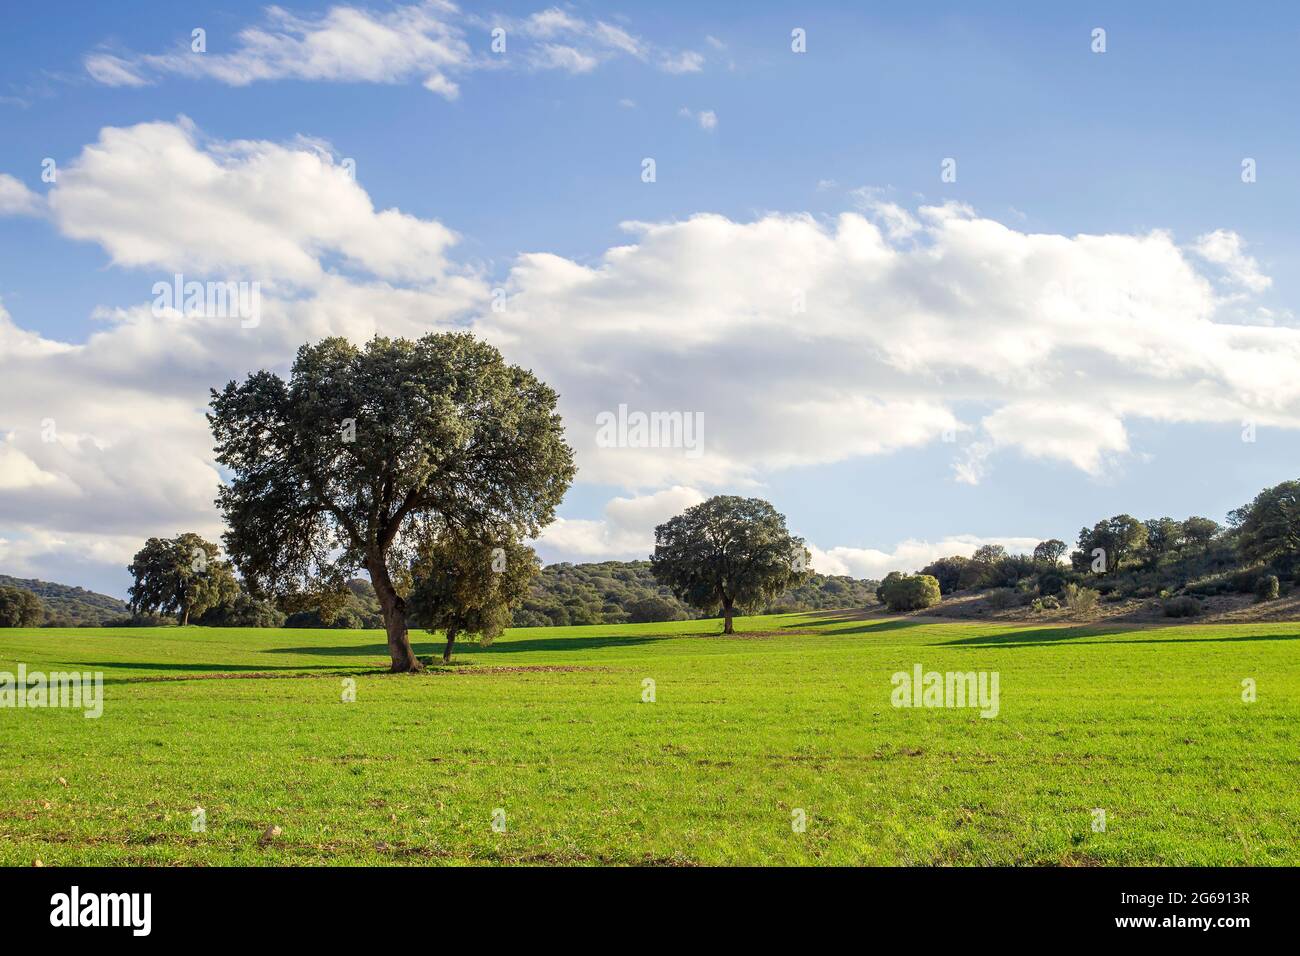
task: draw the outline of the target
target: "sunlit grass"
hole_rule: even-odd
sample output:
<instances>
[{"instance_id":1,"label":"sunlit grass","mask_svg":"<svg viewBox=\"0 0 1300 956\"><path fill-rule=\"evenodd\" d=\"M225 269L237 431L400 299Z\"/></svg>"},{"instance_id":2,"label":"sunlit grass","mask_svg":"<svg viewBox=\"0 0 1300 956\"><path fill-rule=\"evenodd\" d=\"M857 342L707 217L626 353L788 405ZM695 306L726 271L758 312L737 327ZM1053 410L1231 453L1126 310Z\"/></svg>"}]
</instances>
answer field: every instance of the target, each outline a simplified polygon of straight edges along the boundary
<instances>
[{"instance_id":1,"label":"sunlit grass","mask_svg":"<svg viewBox=\"0 0 1300 956\"><path fill-rule=\"evenodd\" d=\"M106 681L104 715L95 721L74 710L0 709L0 864L492 863L919 864L1300 864L1300 624L1100 629L927 623L825 614L739 619L735 638L720 637L718 621L512 630L489 648L458 645L453 667L416 676L383 674L387 656L381 632L203 629L0 631L0 670L99 670ZM998 671L1001 712L992 720L966 710L893 708L890 675L919 663L928 671ZM441 654L442 642L416 634L418 654ZM191 810L206 811L206 832L191 832ZM1257 683L1258 700L1242 701L1242 680ZM1093 832L1094 809L1106 810L1106 832ZM794 810L806 812L806 833L792 831ZM345 677L355 681L356 701L341 700ZM646 678L654 681L655 702L642 702ZM491 826L497 808L504 811L505 833Z\"/></svg>"}]
</instances>

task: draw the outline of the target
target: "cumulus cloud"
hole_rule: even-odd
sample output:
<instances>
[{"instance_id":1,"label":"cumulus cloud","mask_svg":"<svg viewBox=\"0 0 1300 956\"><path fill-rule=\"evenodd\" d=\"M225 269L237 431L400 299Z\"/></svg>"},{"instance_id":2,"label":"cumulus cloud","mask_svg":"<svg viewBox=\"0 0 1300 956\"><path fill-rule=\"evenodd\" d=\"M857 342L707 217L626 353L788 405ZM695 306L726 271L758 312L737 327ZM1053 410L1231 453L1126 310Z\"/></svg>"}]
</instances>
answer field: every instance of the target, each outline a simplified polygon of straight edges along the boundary
<instances>
[{"instance_id":1,"label":"cumulus cloud","mask_svg":"<svg viewBox=\"0 0 1300 956\"><path fill-rule=\"evenodd\" d=\"M654 528L688 508L703 501L705 496L697 489L674 486L657 492L641 496L617 497L608 502L601 519L558 519L544 530L536 543L542 555L562 556L567 560L644 560L654 548Z\"/></svg>"},{"instance_id":2,"label":"cumulus cloud","mask_svg":"<svg viewBox=\"0 0 1300 956\"><path fill-rule=\"evenodd\" d=\"M955 535L931 542L909 539L898 544L892 552L864 548L834 547L825 551L810 545L811 566L816 572L832 575L847 575L859 578L880 579L891 571L914 573L938 558L957 555L969 558L979 547L986 545L1001 545L1012 553L1029 553L1041 539L1036 537L1012 537L992 538L967 535Z\"/></svg>"},{"instance_id":3,"label":"cumulus cloud","mask_svg":"<svg viewBox=\"0 0 1300 956\"><path fill-rule=\"evenodd\" d=\"M98 242L118 265L194 272L209 275L237 274L272 284L310 285L320 282L331 258L387 280L434 281L446 274L446 251L457 237L439 222L421 220L394 209L376 211L366 193L320 144L281 145L263 141L205 141L193 124L183 118L177 123L158 122L102 130L99 140L64 167L49 199L54 218L66 236Z\"/></svg>"},{"instance_id":4,"label":"cumulus cloud","mask_svg":"<svg viewBox=\"0 0 1300 956\"><path fill-rule=\"evenodd\" d=\"M617 56L626 56L656 64L667 73L692 72L702 69L703 57L690 51L664 51L614 24L579 17L558 8L549 8L521 18L479 16L465 13L446 0L427 0L382 11L337 4L321 15L299 15L277 6L267 7L263 22L240 30L225 53L212 48L195 53L188 37L170 52L140 55L99 49L84 56L84 67L93 80L108 86L140 87L166 76L213 80L233 86L281 80L394 84L418 81L429 90L452 101L460 95L460 85L453 77L481 69L517 67L528 70L559 70L582 74ZM489 29L505 29L506 50L498 52L475 51L469 37L482 35L485 48Z\"/></svg>"},{"instance_id":5,"label":"cumulus cloud","mask_svg":"<svg viewBox=\"0 0 1300 956\"><path fill-rule=\"evenodd\" d=\"M39 213L44 205L41 197L27 188L22 182L10 175L0 173L0 216L9 215L34 215Z\"/></svg>"},{"instance_id":6,"label":"cumulus cloud","mask_svg":"<svg viewBox=\"0 0 1300 956\"><path fill-rule=\"evenodd\" d=\"M876 205L866 214L846 213L827 223L805 215L767 215L748 223L706 214L678 222L625 224L631 240L589 264L542 253L520 256L507 281L507 308L480 321L479 330L559 384L584 477L640 490L676 483L703 487L756 480L767 469L814 465L924 445L961 433L971 446L956 463L959 480L978 481L1007 450L1100 474L1129 451L1127 421L1230 422L1248 418L1286 428L1300 428L1300 330L1222 323L1215 286L1167 233L1065 236L1023 233L954 203L906 210ZM648 447L599 448L593 439L597 416L622 404L634 409L698 413L706 423L703 455ZM966 408L992 407L976 420L963 421Z\"/></svg>"},{"instance_id":7,"label":"cumulus cloud","mask_svg":"<svg viewBox=\"0 0 1300 956\"><path fill-rule=\"evenodd\" d=\"M1193 251L1207 261L1223 268L1228 281L1252 293L1260 293L1271 287L1273 280L1262 272L1257 261L1245 252L1245 243L1239 235L1227 230L1220 229L1198 237L1192 247Z\"/></svg>"}]
</instances>

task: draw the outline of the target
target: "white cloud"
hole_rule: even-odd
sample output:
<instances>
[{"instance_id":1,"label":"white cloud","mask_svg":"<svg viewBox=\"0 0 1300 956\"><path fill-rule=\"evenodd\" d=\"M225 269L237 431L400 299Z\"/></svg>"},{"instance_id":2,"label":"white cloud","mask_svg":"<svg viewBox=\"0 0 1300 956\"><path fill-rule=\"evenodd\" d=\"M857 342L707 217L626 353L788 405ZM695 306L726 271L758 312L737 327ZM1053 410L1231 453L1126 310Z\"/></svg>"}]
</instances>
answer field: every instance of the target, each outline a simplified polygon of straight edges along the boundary
<instances>
[{"instance_id":1,"label":"white cloud","mask_svg":"<svg viewBox=\"0 0 1300 956\"><path fill-rule=\"evenodd\" d=\"M606 504L603 519L558 519L544 530L537 543L543 555L561 556L564 560L644 560L654 549L654 528L690 507L703 501L705 496L696 489L674 486L658 492L642 496L616 497Z\"/></svg>"},{"instance_id":2,"label":"white cloud","mask_svg":"<svg viewBox=\"0 0 1300 956\"><path fill-rule=\"evenodd\" d=\"M99 52L86 55L83 62L88 74L99 83L109 86L139 87L148 85L149 81L142 75L138 66L125 59L108 53Z\"/></svg>"},{"instance_id":3,"label":"white cloud","mask_svg":"<svg viewBox=\"0 0 1300 956\"><path fill-rule=\"evenodd\" d=\"M99 242L118 265L193 272L205 276L241 276L271 284L313 285L320 282L333 259L387 280L432 282L446 275L446 252L456 237L446 226L392 210L376 211L365 191L317 144L282 145L261 141L205 141L190 122L148 123L123 129L106 127L98 140L63 168L49 201L59 228L71 237Z\"/></svg>"},{"instance_id":4,"label":"white cloud","mask_svg":"<svg viewBox=\"0 0 1300 956\"><path fill-rule=\"evenodd\" d=\"M9 215L36 215L42 210L44 203L42 197L28 189L21 181L7 174L0 173L0 216Z\"/></svg>"},{"instance_id":5,"label":"white cloud","mask_svg":"<svg viewBox=\"0 0 1300 956\"><path fill-rule=\"evenodd\" d=\"M1195 253L1211 263L1223 267L1227 281L1243 288L1250 293L1261 293L1271 287L1273 281L1259 269L1258 261L1244 252L1245 243L1239 235L1227 230L1220 229L1198 237L1191 248Z\"/></svg>"},{"instance_id":6,"label":"white cloud","mask_svg":"<svg viewBox=\"0 0 1300 956\"><path fill-rule=\"evenodd\" d=\"M665 72L672 74L680 74L700 72L703 68L705 60L702 54L694 51L684 51L663 57L660 62L660 68Z\"/></svg>"},{"instance_id":7,"label":"white cloud","mask_svg":"<svg viewBox=\"0 0 1300 956\"><path fill-rule=\"evenodd\" d=\"M869 217L848 212L829 224L805 215L768 215L747 224L705 214L680 222L626 224L632 239L589 265L542 253L520 256L509 277L507 311L481 319L478 329L558 385L584 478L643 490L674 483L703 487L756 480L767 469L819 464L938 442L945 432L968 432L974 450L956 462L959 480L976 481L1008 450L1071 465L1095 476L1130 450L1125 422L1135 418L1171 422L1234 423L1246 417L1283 428L1300 428L1300 329L1244 326L1220 321L1220 297L1168 234L1069 236L1021 233L957 203L908 210L876 203ZM706 423L705 453L694 458L672 450L594 447L595 415L624 403L634 410L700 412ZM964 423L959 414L968 404L989 408L978 423Z\"/></svg>"},{"instance_id":8,"label":"white cloud","mask_svg":"<svg viewBox=\"0 0 1300 956\"><path fill-rule=\"evenodd\" d=\"M816 572L832 575L847 575L858 578L881 579L891 571L914 573L938 558L957 555L968 557L978 548L986 544L1001 545L1012 553L1029 553L1041 539L1034 537L1012 537L990 538L967 535L955 535L931 542L911 539L898 543L892 552L864 548L834 547L824 551L810 544L811 566Z\"/></svg>"},{"instance_id":9,"label":"white cloud","mask_svg":"<svg viewBox=\"0 0 1300 956\"><path fill-rule=\"evenodd\" d=\"M201 53L192 52L188 39L173 52L126 57L98 52L85 57L85 65L92 78L107 85L143 86L152 77L169 74L195 78L208 78L234 86L284 79L347 82L398 83L418 77L431 89L453 99L458 88L445 74L468 66L472 55L461 28L450 22L458 12L452 4L429 0L379 13L342 5L332 7L321 16L298 16L274 5L265 10L265 23L240 30L229 54L212 49Z\"/></svg>"},{"instance_id":10,"label":"white cloud","mask_svg":"<svg viewBox=\"0 0 1300 956\"><path fill-rule=\"evenodd\" d=\"M704 131L712 131L717 127L718 123L717 117L715 112L711 110L703 110L698 112L694 112L686 107L682 107L679 111L679 115L691 120L699 125Z\"/></svg>"},{"instance_id":11,"label":"white cloud","mask_svg":"<svg viewBox=\"0 0 1300 956\"><path fill-rule=\"evenodd\" d=\"M520 19L468 15L446 0L426 0L381 11L336 4L320 15L298 15L276 5L266 8L263 22L243 29L219 50L210 35L207 52L193 52L187 36L172 51L158 54L135 54L98 50L84 56L84 67L94 80L108 86L141 87L168 76L213 80L233 86L284 80L394 84L418 81L428 90L454 101L461 91L454 77L482 69L512 68L587 73L614 57L627 56L648 62L655 58L666 72L695 72L703 67L699 53L664 51L617 26L598 20L587 20L553 7ZM505 54L475 51L470 38L497 27L507 30Z\"/></svg>"}]
</instances>

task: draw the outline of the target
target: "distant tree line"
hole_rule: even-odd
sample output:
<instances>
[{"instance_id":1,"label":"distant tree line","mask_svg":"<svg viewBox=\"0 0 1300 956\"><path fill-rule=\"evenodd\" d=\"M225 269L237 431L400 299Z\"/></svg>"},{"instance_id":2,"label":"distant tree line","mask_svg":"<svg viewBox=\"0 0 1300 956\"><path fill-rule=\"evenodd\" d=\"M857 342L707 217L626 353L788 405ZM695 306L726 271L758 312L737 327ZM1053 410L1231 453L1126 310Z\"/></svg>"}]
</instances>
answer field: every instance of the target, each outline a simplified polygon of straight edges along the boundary
<instances>
[{"instance_id":1,"label":"distant tree line","mask_svg":"<svg viewBox=\"0 0 1300 956\"><path fill-rule=\"evenodd\" d=\"M1140 519L1128 514L1115 515L1080 529L1074 550L1056 538L1038 543L1032 554L1010 554L1001 545L984 545L969 557L950 556L933 561L918 573L933 580L941 595L973 589L989 591L994 606L1034 605L1036 609L1052 609L1063 603L1076 610L1089 611L1101 601L1159 599L1167 615L1178 617L1199 614L1203 598L1226 593L1254 594L1259 600L1272 600L1290 591L1300 570L1300 481L1289 481L1262 491L1254 500L1229 513L1226 528L1206 517ZM910 575L888 575L876 595L899 611L932 606L938 599L906 595L899 582Z\"/></svg>"}]
</instances>

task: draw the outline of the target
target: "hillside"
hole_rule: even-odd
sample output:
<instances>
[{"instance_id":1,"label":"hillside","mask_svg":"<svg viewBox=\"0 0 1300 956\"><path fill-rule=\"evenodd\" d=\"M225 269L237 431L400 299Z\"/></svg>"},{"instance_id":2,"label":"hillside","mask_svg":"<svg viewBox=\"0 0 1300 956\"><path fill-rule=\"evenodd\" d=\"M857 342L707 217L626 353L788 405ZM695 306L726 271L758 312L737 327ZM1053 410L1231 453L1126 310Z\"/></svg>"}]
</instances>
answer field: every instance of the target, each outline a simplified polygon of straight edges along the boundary
<instances>
[{"instance_id":1,"label":"hillside","mask_svg":"<svg viewBox=\"0 0 1300 956\"><path fill-rule=\"evenodd\" d=\"M559 626L674 621L700 618L700 612L683 603L655 581L648 561L584 563L580 564L560 563L547 566L533 585L532 594L514 614L514 626ZM815 573L807 583L790 590L765 607L745 609L750 613L770 613L862 607L874 603L877 582Z\"/></svg>"},{"instance_id":2,"label":"hillside","mask_svg":"<svg viewBox=\"0 0 1300 956\"><path fill-rule=\"evenodd\" d=\"M34 579L23 579L0 574L0 586L14 587L29 591L37 595L45 607L47 626L102 626L112 620L128 615L130 611L124 601L81 588Z\"/></svg>"}]
</instances>

